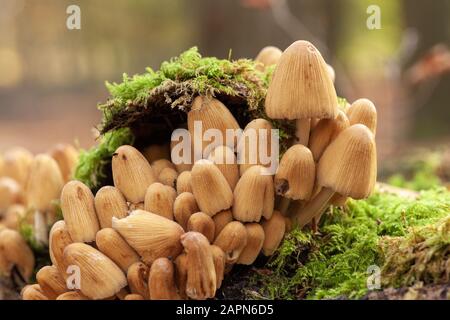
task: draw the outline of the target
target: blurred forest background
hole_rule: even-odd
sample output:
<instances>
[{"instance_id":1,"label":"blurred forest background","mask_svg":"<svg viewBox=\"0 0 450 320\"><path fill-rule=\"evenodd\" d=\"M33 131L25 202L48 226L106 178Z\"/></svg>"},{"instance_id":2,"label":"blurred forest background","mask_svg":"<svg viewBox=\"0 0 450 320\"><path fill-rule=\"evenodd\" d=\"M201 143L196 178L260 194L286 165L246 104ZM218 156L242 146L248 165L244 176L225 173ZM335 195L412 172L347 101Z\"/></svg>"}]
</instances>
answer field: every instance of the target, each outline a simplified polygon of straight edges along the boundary
<instances>
[{"instance_id":1,"label":"blurred forest background","mask_svg":"<svg viewBox=\"0 0 450 320\"><path fill-rule=\"evenodd\" d=\"M24 146L34 152L41 152L58 142L78 142L80 146L86 148L94 144L92 129L100 120L100 114L95 105L108 97L103 81L120 81L123 72L130 74L142 72L147 66L158 68L161 62L193 46L198 46L202 54L227 58L231 52L232 58L255 57L259 50L266 45L275 45L283 50L295 40L304 39L311 41L320 49L327 62L334 66L337 75L336 86L338 93L350 102L362 96L373 100L379 111L378 147L381 160L394 158L413 147L443 145L450 143L450 54L447 47L450 43L450 0L165 0L0 0L0 152L14 145ZM81 30L67 30L66 25L66 9L71 3L81 7ZM368 6L374 4L381 8L381 30L369 30L366 25Z\"/></svg>"}]
</instances>

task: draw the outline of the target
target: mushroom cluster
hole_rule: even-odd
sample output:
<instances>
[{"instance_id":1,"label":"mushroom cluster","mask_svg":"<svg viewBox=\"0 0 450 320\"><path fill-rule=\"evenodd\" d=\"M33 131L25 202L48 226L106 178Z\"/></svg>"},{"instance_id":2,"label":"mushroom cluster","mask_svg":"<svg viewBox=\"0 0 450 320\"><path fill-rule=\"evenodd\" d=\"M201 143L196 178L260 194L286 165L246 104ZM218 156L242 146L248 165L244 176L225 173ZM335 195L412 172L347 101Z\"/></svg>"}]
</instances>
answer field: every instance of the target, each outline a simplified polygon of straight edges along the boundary
<instances>
[{"instance_id":1,"label":"mushroom cluster","mask_svg":"<svg viewBox=\"0 0 450 320\"><path fill-rule=\"evenodd\" d=\"M24 283L29 281L34 271L35 259L33 252L19 232L20 227L25 223L33 228L33 240L37 243L44 246L48 244L48 228L57 220L55 202L59 199L64 182L69 181L78 159L78 152L72 145L58 144L45 154L32 155L28 150L17 147L10 149L0 156L0 274L4 276L12 276L16 270Z\"/></svg>"},{"instance_id":2,"label":"mushroom cluster","mask_svg":"<svg viewBox=\"0 0 450 320\"><path fill-rule=\"evenodd\" d=\"M83 182L69 181L61 191L61 204L64 220L56 222L50 231L49 248L52 265L44 267L37 273L37 284L26 286L22 292L23 299L92 300L111 299L131 300L162 299L205 299L214 298L225 276L235 264L252 265L260 254L267 256L274 254L292 225L317 227L320 217L330 204L343 204L348 197L360 199L368 196L374 187L376 176L376 150L374 137L376 126L376 109L368 99L356 100L347 110L340 110L330 68L313 45L305 41L297 41L283 52L273 47L265 48L258 58L261 68L276 64L266 99L266 118L254 119L246 125L240 138L223 141L210 150L203 137L208 129L216 129L225 136L228 129L240 129L239 124L225 105L214 97L196 96L188 113L186 126L193 141L200 141L201 160L191 154L177 154L175 142L165 145L152 145L140 151L129 145L119 146L112 158L113 186L104 186L94 194ZM272 174L257 150L247 150L245 131L255 130L259 149L272 150L268 144L273 143L266 135L273 127L272 119L282 121L295 121L297 131L296 140L282 156L276 173ZM239 162L236 155L239 145L244 145L243 159ZM173 155L189 160L179 163ZM196 120L202 123L201 131L195 127Z\"/></svg>"}]
</instances>

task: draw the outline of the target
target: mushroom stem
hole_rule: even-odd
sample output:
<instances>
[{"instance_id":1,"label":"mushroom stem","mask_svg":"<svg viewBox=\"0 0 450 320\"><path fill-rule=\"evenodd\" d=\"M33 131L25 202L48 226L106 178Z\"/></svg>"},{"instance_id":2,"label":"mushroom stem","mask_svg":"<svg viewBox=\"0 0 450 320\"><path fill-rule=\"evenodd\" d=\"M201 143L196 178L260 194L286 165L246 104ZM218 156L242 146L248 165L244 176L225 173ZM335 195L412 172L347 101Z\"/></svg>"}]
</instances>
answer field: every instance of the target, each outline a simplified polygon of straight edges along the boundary
<instances>
[{"instance_id":1,"label":"mushroom stem","mask_svg":"<svg viewBox=\"0 0 450 320\"><path fill-rule=\"evenodd\" d=\"M308 146L310 133L311 119L297 119L296 122L296 132L295 134L297 139L297 143L306 146Z\"/></svg>"},{"instance_id":2,"label":"mushroom stem","mask_svg":"<svg viewBox=\"0 0 450 320\"><path fill-rule=\"evenodd\" d=\"M330 200L335 193L332 189L324 187L307 205L299 209L294 217L295 220L302 229L306 225L314 218L320 216L324 212L327 207Z\"/></svg>"},{"instance_id":3,"label":"mushroom stem","mask_svg":"<svg viewBox=\"0 0 450 320\"><path fill-rule=\"evenodd\" d=\"M46 245L48 245L48 229L47 225L46 218L43 212L36 210L34 214L34 222L35 240L40 243Z\"/></svg>"}]
</instances>

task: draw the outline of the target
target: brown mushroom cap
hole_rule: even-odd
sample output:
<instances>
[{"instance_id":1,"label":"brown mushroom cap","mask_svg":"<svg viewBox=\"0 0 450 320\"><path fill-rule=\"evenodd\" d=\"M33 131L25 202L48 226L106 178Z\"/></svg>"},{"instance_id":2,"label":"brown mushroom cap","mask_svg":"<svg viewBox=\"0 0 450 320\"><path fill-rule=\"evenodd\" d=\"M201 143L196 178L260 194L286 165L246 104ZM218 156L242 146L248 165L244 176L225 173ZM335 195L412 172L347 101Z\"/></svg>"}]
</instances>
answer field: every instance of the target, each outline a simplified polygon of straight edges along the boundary
<instances>
[{"instance_id":1,"label":"brown mushroom cap","mask_svg":"<svg viewBox=\"0 0 450 320\"><path fill-rule=\"evenodd\" d=\"M49 298L53 300L57 298L60 295L68 291L66 283L64 279L55 266L46 266L37 271L36 277L37 281L45 295Z\"/></svg>"},{"instance_id":2,"label":"brown mushroom cap","mask_svg":"<svg viewBox=\"0 0 450 320\"><path fill-rule=\"evenodd\" d=\"M177 288L175 284L175 273L173 263L168 259L163 257L155 260L152 264L150 270L148 284L150 295L150 300L179 300L180 298Z\"/></svg>"},{"instance_id":3,"label":"brown mushroom cap","mask_svg":"<svg viewBox=\"0 0 450 320\"><path fill-rule=\"evenodd\" d=\"M179 223L184 230L186 230L188 221L191 215L197 212L199 212L199 208L197 204L196 200L193 194L189 192L184 192L179 194L175 200L173 208L174 208L174 216L175 220Z\"/></svg>"},{"instance_id":4,"label":"brown mushroom cap","mask_svg":"<svg viewBox=\"0 0 450 320\"><path fill-rule=\"evenodd\" d=\"M287 150L281 160L274 181L275 189L278 194L290 199L297 200L308 200L311 196L312 190L314 186L316 168L311 151L306 147L302 145L294 145Z\"/></svg>"},{"instance_id":5,"label":"brown mushroom cap","mask_svg":"<svg viewBox=\"0 0 450 320\"><path fill-rule=\"evenodd\" d=\"M266 46L259 52L255 59L255 61L259 62L261 65L256 66L256 69L262 71L266 68L277 63L280 58L282 54L282 51L278 48L274 46Z\"/></svg>"},{"instance_id":6,"label":"brown mushroom cap","mask_svg":"<svg viewBox=\"0 0 450 320\"><path fill-rule=\"evenodd\" d=\"M265 235L263 227L258 223L249 223L244 225L247 231L247 245L241 253L237 262L238 264L251 265L255 261L259 254L263 246Z\"/></svg>"},{"instance_id":7,"label":"brown mushroom cap","mask_svg":"<svg viewBox=\"0 0 450 320\"><path fill-rule=\"evenodd\" d=\"M101 228L110 228L112 224L112 217L121 218L125 218L128 214L128 208L125 197L122 194L117 188L110 186L105 186L98 190L95 196L94 202L97 215Z\"/></svg>"},{"instance_id":8,"label":"brown mushroom cap","mask_svg":"<svg viewBox=\"0 0 450 320\"><path fill-rule=\"evenodd\" d=\"M234 221L227 224L220 233L214 241L214 245L218 246L225 252L226 256L226 260L227 264L232 264L236 263L241 253L247 245L247 231L245 227L240 221Z\"/></svg>"},{"instance_id":9,"label":"brown mushroom cap","mask_svg":"<svg viewBox=\"0 0 450 320\"><path fill-rule=\"evenodd\" d=\"M198 144L202 145L202 151L205 151L205 149L210 143L206 141L203 141L204 132L209 129L216 129L221 131L223 139L223 145L227 145L234 150L236 146L236 138L231 141L226 141L226 129L231 129L235 130L239 129L239 125L232 114L225 105L218 100L213 98L202 96L197 96L193 101L191 109L188 113L188 129L190 133L193 145ZM196 120L197 121L201 121L202 129L200 132L195 132L199 130L194 130Z\"/></svg>"},{"instance_id":10,"label":"brown mushroom cap","mask_svg":"<svg viewBox=\"0 0 450 320\"><path fill-rule=\"evenodd\" d=\"M286 223L285 218L279 211L274 211L272 217L268 220L264 220L261 224L264 230L265 236L263 245L262 250L263 254L267 256L271 256L278 248L285 234L286 228Z\"/></svg>"},{"instance_id":11,"label":"brown mushroom cap","mask_svg":"<svg viewBox=\"0 0 450 320\"><path fill-rule=\"evenodd\" d=\"M146 299L149 299L148 279L149 275L149 267L145 264L141 262L136 262L128 268L127 274L127 278L128 284L130 291L134 294L138 294L142 296Z\"/></svg>"},{"instance_id":12,"label":"brown mushroom cap","mask_svg":"<svg viewBox=\"0 0 450 320\"><path fill-rule=\"evenodd\" d=\"M319 161L317 173L318 185L329 188L339 193L344 196L349 196L355 199L360 199L365 198L370 195L376 182L377 170L376 147L372 132L366 126L359 124L351 126L343 131L327 148Z\"/></svg>"},{"instance_id":13,"label":"brown mushroom cap","mask_svg":"<svg viewBox=\"0 0 450 320\"><path fill-rule=\"evenodd\" d=\"M180 241L180 237L184 232L183 228L176 222L155 214L141 210L135 210L128 217L121 219L113 218L112 227L119 232L121 236L125 239L127 243L139 253L145 263L150 264L159 257L170 257L174 258L180 254L182 250Z\"/></svg>"},{"instance_id":14,"label":"brown mushroom cap","mask_svg":"<svg viewBox=\"0 0 450 320\"><path fill-rule=\"evenodd\" d=\"M187 225L187 231L195 231L200 233L204 235L208 240L211 244L214 240L215 226L213 219L208 215L202 212L197 212L190 216Z\"/></svg>"},{"instance_id":15,"label":"brown mushroom cap","mask_svg":"<svg viewBox=\"0 0 450 320\"><path fill-rule=\"evenodd\" d=\"M129 202L137 204L144 201L146 191L149 185L156 181L156 178L150 165L143 155L138 150L131 146L127 145L123 145L117 149L112 158L112 169L114 184L122 193Z\"/></svg>"},{"instance_id":16,"label":"brown mushroom cap","mask_svg":"<svg viewBox=\"0 0 450 320\"><path fill-rule=\"evenodd\" d=\"M83 243L74 243L67 246L64 251L64 259L67 264L77 266L80 271L80 289L83 294L92 299L96 300L108 298L114 295L127 285L127 281L125 275L119 267L109 258L99 251L90 246Z\"/></svg>"},{"instance_id":17,"label":"brown mushroom cap","mask_svg":"<svg viewBox=\"0 0 450 320\"><path fill-rule=\"evenodd\" d=\"M3 170L3 175L13 179L23 188L25 187L26 181L28 177L29 169L31 163L33 159L33 155L27 150L23 148L19 147L15 147L8 150L4 153Z\"/></svg>"},{"instance_id":18,"label":"brown mushroom cap","mask_svg":"<svg viewBox=\"0 0 450 320\"><path fill-rule=\"evenodd\" d=\"M73 241L78 242L91 242L95 240L96 233L100 228L94 205L94 197L90 189L82 183L74 180L66 184L63 189L61 195L61 207L66 225L67 230L68 230Z\"/></svg>"},{"instance_id":19,"label":"brown mushroom cap","mask_svg":"<svg viewBox=\"0 0 450 320\"><path fill-rule=\"evenodd\" d=\"M230 186L231 190L234 190L235 186L239 179L239 170L236 157L233 150L226 146L218 146L209 154L208 160L212 161L218 168L222 173L228 182Z\"/></svg>"},{"instance_id":20,"label":"brown mushroom cap","mask_svg":"<svg viewBox=\"0 0 450 320\"><path fill-rule=\"evenodd\" d=\"M49 238L49 253L51 262L57 267L61 275L66 278L67 265L64 261L64 257L63 256L64 250L69 244L74 243L68 231L64 220L60 220L53 225L50 231Z\"/></svg>"},{"instance_id":21,"label":"brown mushroom cap","mask_svg":"<svg viewBox=\"0 0 450 320\"><path fill-rule=\"evenodd\" d=\"M2 213L8 209L11 205L16 204L21 202L22 198L22 189L20 185L14 179L7 177L0 177L0 213Z\"/></svg>"},{"instance_id":22,"label":"brown mushroom cap","mask_svg":"<svg viewBox=\"0 0 450 320\"><path fill-rule=\"evenodd\" d=\"M176 192L174 188L163 184L158 182L157 182L150 185L147 190L145 197L144 206L145 211L151 212L159 215L171 220L173 220L173 205L176 198Z\"/></svg>"},{"instance_id":23,"label":"brown mushroom cap","mask_svg":"<svg viewBox=\"0 0 450 320\"><path fill-rule=\"evenodd\" d=\"M19 232L9 229L5 229L0 231L0 253L9 264L9 266L16 266L20 273L23 278L28 281L32 275L35 264L35 260L34 255L32 251L28 245Z\"/></svg>"},{"instance_id":24,"label":"brown mushroom cap","mask_svg":"<svg viewBox=\"0 0 450 320\"><path fill-rule=\"evenodd\" d=\"M191 172L191 184L194 196L201 211L211 216L212 216L221 211L230 208L233 202L233 193L226 179L220 170L209 160L199 160L194 165Z\"/></svg>"},{"instance_id":25,"label":"brown mushroom cap","mask_svg":"<svg viewBox=\"0 0 450 320\"><path fill-rule=\"evenodd\" d=\"M368 99L359 99L354 101L350 107L347 111L347 115L349 119L350 125L357 124L363 124L371 130L374 135L376 134L377 122L377 111L373 102Z\"/></svg>"},{"instance_id":26,"label":"brown mushroom cap","mask_svg":"<svg viewBox=\"0 0 450 320\"><path fill-rule=\"evenodd\" d=\"M79 154L76 148L69 144L57 144L50 152L50 154L57 163L61 171L64 181L67 182L71 180L73 174L78 162L78 158Z\"/></svg>"},{"instance_id":27,"label":"brown mushroom cap","mask_svg":"<svg viewBox=\"0 0 450 320\"><path fill-rule=\"evenodd\" d=\"M191 172L189 171L182 171L178 176L176 183L176 188L178 195L179 195L184 192L188 192L192 193L191 180Z\"/></svg>"},{"instance_id":28,"label":"brown mushroom cap","mask_svg":"<svg viewBox=\"0 0 450 320\"><path fill-rule=\"evenodd\" d=\"M285 50L279 59L268 90L265 102L265 107L267 115L273 119L287 119L292 120L297 119L320 118L335 118L337 111L338 104L336 92L331 78L327 69L327 65L318 50L310 43L306 41L296 41Z\"/></svg>"},{"instance_id":29,"label":"brown mushroom cap","mask_svg":"<svg viewBox=\"0 0 450 320\"><path fill-rule=\"evenodd\" d=\"M259 222L262 216L269 218L272 214L274 206L274 191L273 176L266 174L267 170L261 166L252 166L242 175L235 188L234 193L234 200L232 210L234 218L242 222Z\"/></svg>"}]
</instances>

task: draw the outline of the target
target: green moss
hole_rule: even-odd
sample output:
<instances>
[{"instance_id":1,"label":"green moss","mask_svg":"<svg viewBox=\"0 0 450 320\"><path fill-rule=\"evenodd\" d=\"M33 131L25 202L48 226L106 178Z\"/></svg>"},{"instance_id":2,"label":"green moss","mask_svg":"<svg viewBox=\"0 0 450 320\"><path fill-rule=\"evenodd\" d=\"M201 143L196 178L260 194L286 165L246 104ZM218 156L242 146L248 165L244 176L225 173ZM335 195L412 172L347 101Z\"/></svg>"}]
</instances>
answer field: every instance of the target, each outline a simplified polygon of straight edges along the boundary
<instances>
[{"instance_id":1,"label":"green moss","mask_svg":"<svg viewBox=\"0 0 450 320\"><path fill-rule=\"evenodd\" d=\"M110 164L112 155L119 146L127 144L133 144L134 137L129 128L122 128L107 133L103 137L99 145L87 151L81 151L79 158L79 164L74 174L75 179L81 181L92 189L97 189L102 186L102 182L108 177L107 166Z\"/></svg>"},{"instance_id":2,"label":"green moss","mask_svg":"<svg viewBox=\"0 0 450 320\"><path fill-rule=\"evenodd\" d=\"M443 189L435 189L421 193L418 199L406 199L395 195L378 193L365 200L349 200L346 208L331 208L321 223L321 234L314 235L307 231L294 230L288 235L276 255L267 266L272 272L267 276L256 275L257 279L262 285L261 296L273 299L285 299L304 298L315 299L344 297L353 298L360 298L368 292L366 285L368 275L367 270L370 265L378 265L382 271L382 281L384 287L404 285L419 281L426 283L436 283L444 279L443 266L448 259L449 245L450 193ZM422 250L410 249L418 247Z\"/></svg>"}]
</instances>

